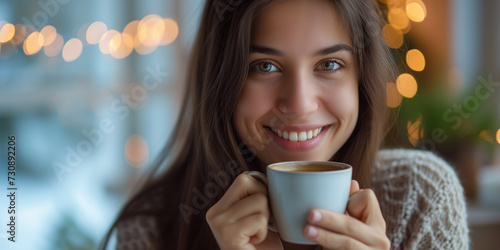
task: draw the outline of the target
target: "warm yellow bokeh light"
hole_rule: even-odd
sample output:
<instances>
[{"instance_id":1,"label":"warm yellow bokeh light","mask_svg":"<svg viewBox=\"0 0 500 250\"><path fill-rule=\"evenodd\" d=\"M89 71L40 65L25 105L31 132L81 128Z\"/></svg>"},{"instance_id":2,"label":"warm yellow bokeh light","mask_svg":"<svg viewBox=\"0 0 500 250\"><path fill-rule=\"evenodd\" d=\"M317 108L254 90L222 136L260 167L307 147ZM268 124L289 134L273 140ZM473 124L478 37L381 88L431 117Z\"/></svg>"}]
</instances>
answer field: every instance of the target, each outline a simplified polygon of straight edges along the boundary
<instances>
[{"instance_id":1,"label":"warm yellow bokeh light","mask_svg":"<svg viewBox=\"0 0 500 250\"><path fill-rule=\"evenodd\" d=\"M396 81L397 88L400 94L406 98L410 98L414 97L417 92L418 88L417 82L413 76L407 73L402 73L404 74L399 75Z\"/></svg>"},{"instance_id":2,"label":"warm yellow bokeh light","mask_svg":"<svg viewBox=\"0 0 500 250\"><path fill-rule=\"evenodd\" d=\"M140 167L144 165L147 161L148 159L148 147L147 143L144 138L138 135L131 135L127 140L125 146L125 155L126 159L130 166L135 167Z\"/></svg>"},{"instance_id":3,"label":"warm yellow bokeh light","mask_svg":"<svg viewBox=\"0 0 500 250\"><path fill-rule=\"evenodd\" d=\"M63 47L64 43L63 37L59 34L56 34L56 38L54 40L50 45L46 46L43 48L45 55L49 57L53 57L59 54L61 51Z\"/></svg>"},{"instance_id":4,"label":"warm yellow bokeh light","mask_svg":"<svg viewBox=\"0 0 500 250\"><path fill-rule=\"evenodd\" d=\"M409 25L410 21L404 10L399 8L391 8L389 12L387 17L390 24L394 25L398 29L402 30L406 29Z\"/></svg>"},{"instance_id":5,"label":"warm yellow bokeh light","mask_svg":"<svg viewBox=\"0 0 500 250\"><path fill-rule=\"evenodd\" d=\"M9 41L14 37L15 33L15 27L13 24L7 23L0 27L0 43L5 43Z\"/></svg>"},{"instance_id":6,"label":"warm yellow bokeh light","mask_svg":"<svg viewBox=\"0 0 500 250\"><path fill-rule=\"evenodd\" d=\"M418 142L423 138L424 132L423 128L421 128L422 119L422 115L420 113L419 115L415 122L408 121L407 125L408 137L408 138L410 142L414 147L418 147Z\"/></svg>"},{"instance_id":7,"label":"warm yellow bokeh light","mask_svg":"<svg viewBox=\"0 0 500 250\"><path fill-rule=\"evenodd\" d=\"M398 92L396 84L392 82L388 82L386 85L387 107L394 108L398 107L401 103L403 98L399 92Z\"/></svg>"},{"instance_id":8,"label":"warm yellow bokeh light","mask_svg":"<svg viewBox=\"0 0 500 250\"><path fill-rule=\"evenodd\" d=\"M57 33L57 32L54 26L48 25L49 26L45 26L40 32L43 36L44 38L44 42L43 46L47 46L51 44L56 39Z\"/></svg>"},{"instance_id":9,"label":"warm yellow bokeh light","mask_svg":"<svg viewBox=\"0 0 500 250\"><path fill-rule=\"evenodd\" d=\"M139 22L138 20L133 20L135 21L132 21L126 25L122 33L125 33L129 35L130 37L135 38L135 37L137 33L137 29Z\"/></svg>"},{"instance_id":10,"label":"warm yellow bokeh light","mask_svg":"<svg viewBox=\"0 0 500 250\"><path fill-rule=\"evenodd\" d=\"M177 23L176 21L169 18L165 18L164 20L163 18L164 23L165 31L163 36L160 42L160 45L167 45L173 42L177 37L179 32L179 28Z\"/></svg>"},{"instance_id":11,"label":"warm yellow bokeh light","mask_svg":"<svg viewBox=\"0 0 500 250\"><path fill-rule=\"evenodd\" d=\"M496 139L499 144L500 144L500 129L499 129L496 134Z\"/></svg>"},{"instance_id":12,"label":"warm yellow bokeh light","mask_svg":"<svg viewBox=\"0 0 500 250\"><path fill-rule=\"evenodd\" d=\"M133 46L134 46L132 37L128 34L126 33L122 33L121 36L121 42L119 47L115 52L111 53L111 56L118 59L122 59L128 56L133 50Z\"/></svg>"},{"instance_id":13,"label":"warm yellow bokeh light","mask_svg":"<svg viewBox=\"0 0 500 250\"><path fill-rule=\"evenodd\" d=\"M417 71L422 71L425 67L426 61L425 63L425 58L422 52L417 49L413 49L409 51L408 51L406 56L406 60L407 64L412 70Z\"/></svg>"},{"instance_id":14,"label":"warm yellow bokeh light","mask_svg":"<svg viewBox=\"0 0 500 250\"><path fill-rule=\"evenodd\" d=\"M425 5L421 0L408 0L406 6L406 13L409 19L415 22L422 22L425 18L427 13Z\"/></svg>"},{"instance_id":15,"label":"warm yellow bokeh light","mask_svg":"<svg viewBox=\"0 0 500 250\"><path fill-rule=\"evenodd\" d=\"M16 24L15 27L15 34L13 38L12 38L10 42L15 45L18 45L22 43L26 37L26 27L21 24Z\"/></svg>"},{"instance_id":16,"label":"warm yellow bokeh light","mask_svg":"<svg viewBox=\"0 0 500 250\"><path fill-rule=\"evenodd\" d=\"M403 44L403 33L398 29L392 25L391 24L387 24L383 27L382 31L384 39L387 45L391 48L398 48L402 46Z\"/></svg>"},{"instance_id":17,"label":"warm yellow bokeh light","mask_svg":"<svg viewBox=\"0 0 500 250\"><path fill-rule=\"evenodd\" d=\"M109 42L109 54L111 54L117 51L119 48L121 44L122 40L121 34L119 33L115 34L111 38Z\"/></svg>"},{"instance_id":18,"label":"warm yellow bokeh light","mask_svg":"<svg viewBox=\"0 0 500 250\"><path fill-rule=\"evenodd\" d=\"M62 52L63 59L67 62L70 62L75 60L80 56L82 52L83 46L82 42L78 39L74 38L68 41L64 46Z\"/></svg>"},{"instance_id":19,"label":"warm yellow bokeh light","mask_svg":"<svg viewBox=\"0 0 500 250\"><path fill-rule=\"evenodd\" d=\"M44 43L44 39L43 35L38 32L33 32L25 39L23 47L24 53L27 55L32 55L38 52L42 48Z\"/></svg>"},{"instance_id":20,"label":"warm yellow bokeh light","mask_svg":"<svg viewBox=\"0 0 500 250\"><path fill-rule=\"evenodd\" d=\"M92 23L87 30L86 37L88 43L91 44L97 44L99 43L101 38L103 35L107 30L107 26L103 23L99 21Z\"/></svg>"},{"instance_id":21,"label":"warm yellow bokeh light","mask_svg":"<svg viewBox=\"0 0 500 250\"><path fill-rule=\"evenodd\" d=\"M104 54L108 54L112 53L117 50L119 46L119 42L121 42L120 34L118 31L114 30L109 30L102 35L99 42L99 47L100 51Z\"/></svg>"},{"instance_id":22,"label":"warm yellow bokeh light","mask_svg":"<svg viewBox=\"0 0 500 250\"><path fill-rule=\"evenodd\" d=\"M152 14L145 17L138 23L136 39L135 38L134 43L135 47L143 46L148 47L157 47L162 39L165 31L165 24L162 18L157 15Z\"/></svg>"}]
</instances>

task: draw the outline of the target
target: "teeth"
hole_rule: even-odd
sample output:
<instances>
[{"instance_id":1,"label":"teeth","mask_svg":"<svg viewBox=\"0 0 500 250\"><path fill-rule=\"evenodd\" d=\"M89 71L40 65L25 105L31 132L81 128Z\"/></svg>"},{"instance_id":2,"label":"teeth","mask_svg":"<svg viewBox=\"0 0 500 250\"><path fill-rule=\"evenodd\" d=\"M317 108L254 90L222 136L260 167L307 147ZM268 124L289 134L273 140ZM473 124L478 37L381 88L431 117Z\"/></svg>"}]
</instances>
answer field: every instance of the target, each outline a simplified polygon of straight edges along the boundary
<instances>
[{"instance_id":1,"label":"teeth","mask_svg":"<svg viewBox=\"0 0 500 250\"><path fill-rule=\"evenodd\" d=\"M307 140L307 132L300 132L298 136L298 138L299 136L298 141L303 141Z\"/></svg>"},{"instance_id":2,"label":"teeth","mask_svg":"<svg viewBox=\"0 0 500 250\"><path fill-rule=\"evenodd\" d=\"M316 137L322 130L322 128L312 129L314 130L302 131L297 132L295 131L283 131L275 128L271 128L272 131L280 137L284 139L296 142L298 141L302 142Z\"/></svg>"}]
</instances>

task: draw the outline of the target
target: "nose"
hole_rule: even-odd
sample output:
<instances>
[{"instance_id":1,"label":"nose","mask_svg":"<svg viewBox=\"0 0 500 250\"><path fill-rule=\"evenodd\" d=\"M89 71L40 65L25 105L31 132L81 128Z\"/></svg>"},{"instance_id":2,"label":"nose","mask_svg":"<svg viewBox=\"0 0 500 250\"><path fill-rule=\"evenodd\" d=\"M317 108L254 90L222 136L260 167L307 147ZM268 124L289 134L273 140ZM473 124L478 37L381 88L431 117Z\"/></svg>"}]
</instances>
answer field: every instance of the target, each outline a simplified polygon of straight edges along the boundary
<instances>
[{"instance_id":1,"label":"nose","mask_svg":"<svg viewBox=\"0 0 500 250\"><path fill-rule=\"evenodd\" d=\"M278 106L278 108L283 114L292 115L296 117L304 117L317 110L319 106L316 85L312 76L310 76L306 73L297 72L290 75L283 79L283 82L280 87L280 96Z\"/></svg>"}]
</instances>

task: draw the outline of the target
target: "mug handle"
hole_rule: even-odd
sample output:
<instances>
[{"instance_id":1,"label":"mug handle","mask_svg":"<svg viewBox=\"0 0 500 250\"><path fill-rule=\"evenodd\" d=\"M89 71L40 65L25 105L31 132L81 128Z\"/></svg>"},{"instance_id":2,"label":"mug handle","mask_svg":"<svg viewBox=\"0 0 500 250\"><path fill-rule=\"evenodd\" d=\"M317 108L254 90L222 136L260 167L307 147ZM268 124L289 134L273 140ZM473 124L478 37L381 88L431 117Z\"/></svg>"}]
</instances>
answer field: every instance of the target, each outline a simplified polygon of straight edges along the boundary
<instances>
[{"instance_id":1,"label":"mug handle","mask_svg":"<svg viewBox=\"0 0 500 250\"><path fill-rule=\"evenodd\" d=\"M256 171L250 171L246 173L246 174L254 178L261 183L268 187L268 185L267 176L264 174L260 172ZM272 215L272 211L270 211L270 216L268 225L268 229L274 232L278 233L277 227L275 225L274 220L274 216Z\"/></svg>"}]
</instances>

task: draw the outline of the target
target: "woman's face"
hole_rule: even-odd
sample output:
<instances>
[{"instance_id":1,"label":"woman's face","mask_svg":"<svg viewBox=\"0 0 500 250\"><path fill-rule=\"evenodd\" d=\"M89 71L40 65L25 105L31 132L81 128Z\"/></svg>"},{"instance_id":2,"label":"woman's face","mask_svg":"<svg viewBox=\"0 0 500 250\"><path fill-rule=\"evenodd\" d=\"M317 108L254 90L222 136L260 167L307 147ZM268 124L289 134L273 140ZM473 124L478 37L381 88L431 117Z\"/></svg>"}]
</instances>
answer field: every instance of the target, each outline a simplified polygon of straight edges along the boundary
<instances>
[{"instance_id":1,"label":"woman's face","mask_svg":"<svg viewBox=\"0 0 500 250\"><path fill-rule=\"evenodd\" d=\"M347 140L353 131L358 117L358 80L356 63L353 53L352 44L348 29L343 25L334 5L326 1L289 0L276 2L266 7L253 23L248 76L238 100L234 115L234 121L238 135L248 148L256 155L263 165L281 161L310 160L328 161Z\"/></svg>"}]
</instances>

